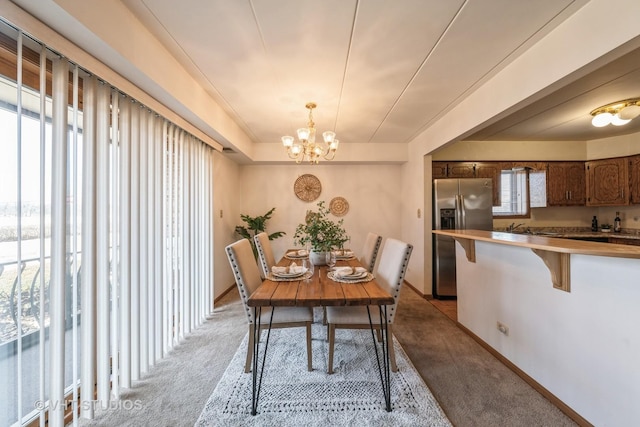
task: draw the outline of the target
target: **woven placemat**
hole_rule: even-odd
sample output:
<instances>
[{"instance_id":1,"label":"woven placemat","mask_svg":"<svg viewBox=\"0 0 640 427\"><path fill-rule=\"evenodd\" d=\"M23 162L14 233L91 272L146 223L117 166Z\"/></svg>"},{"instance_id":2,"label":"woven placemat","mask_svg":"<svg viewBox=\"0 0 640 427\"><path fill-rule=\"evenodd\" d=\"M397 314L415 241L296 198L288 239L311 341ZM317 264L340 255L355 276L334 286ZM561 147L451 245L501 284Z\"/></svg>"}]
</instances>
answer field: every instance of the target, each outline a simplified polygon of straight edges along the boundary
<instances>
[{"instance_id":1,"label":"woven placemat","mask_svg":"<svg viewBox=\"0 0 640 427\"><path fill-rule=\"evenodd\" d=\"M371 273L367 272L366 276L364 276L361 278L353 279L349 279L337 277L336 276L334 271L331 271L326 274L328 278L337 282L344 283L359 283L366 282L370 281L374 279L374 275Z\"/></svg>"}]
</instances>

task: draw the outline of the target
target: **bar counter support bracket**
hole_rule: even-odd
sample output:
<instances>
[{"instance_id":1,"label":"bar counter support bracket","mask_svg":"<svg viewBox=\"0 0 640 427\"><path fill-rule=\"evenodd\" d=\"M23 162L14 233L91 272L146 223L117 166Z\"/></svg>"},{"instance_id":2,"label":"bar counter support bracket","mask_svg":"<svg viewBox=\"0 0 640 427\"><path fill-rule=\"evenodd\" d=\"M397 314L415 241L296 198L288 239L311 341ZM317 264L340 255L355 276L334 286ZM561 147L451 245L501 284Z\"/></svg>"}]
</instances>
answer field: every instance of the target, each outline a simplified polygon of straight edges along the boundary
<instances>
[{"instance_id":1,"label":"bar counter support bracket","mask_svg":"<svg viewBox=\"0 0 640 427\"><path fill-rule=\"evenodd\" d=\"M532 251L541 258L551 273L551 277L554 288L567 292L570 292L570 254L539 249L532 249Z\"/></svg>"},{"instance_id":2,"label":"bar counter support bracket","mask_svg":"<svg viewBox=\"0 0 640 427\"><path fill-rule=\"evenodd\" d=\"M460 238L454 237L454 240L458 242L464 250L467 258L469 262L475 263L476 261L475 244L475 240L471 239Z\"/></svg>"}]
</instances>

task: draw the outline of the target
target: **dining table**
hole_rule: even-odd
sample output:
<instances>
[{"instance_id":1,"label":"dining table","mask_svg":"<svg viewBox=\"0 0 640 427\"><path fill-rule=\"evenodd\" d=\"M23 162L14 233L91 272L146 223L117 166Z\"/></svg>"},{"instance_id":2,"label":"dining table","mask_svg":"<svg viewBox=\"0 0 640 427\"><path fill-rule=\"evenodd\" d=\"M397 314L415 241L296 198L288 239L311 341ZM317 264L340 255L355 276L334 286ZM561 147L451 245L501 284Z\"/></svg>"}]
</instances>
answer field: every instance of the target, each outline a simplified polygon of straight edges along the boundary
<instances>
[{"instance_id":1,"label":"dining table","mask_svg":"<svg viewBox=\"0 0 640 427\"><path fill-rule=\"evenodd\" d=\"M388 336L387 321L387 305L395 304L392 295L379 284L370 272L365 278L353 282L333 278L333 274L327 274L333 269L346 266L354 267L363 267L355 256L350 257L338 257L335 267L321 266L314 266L312 275L305 274L293 279L288 277L281 280L273 274L268 275L248 299L248 306L253 308L256 321L253 351L252 388L252 415L256 415L261 385L262 374L266 357L274 312L279 307L295 306L306 307L351 306L367 306L371 331L386 410L391 412L389 347L392 343L392 338ZM263 351L261 364L259 363L261 327L261 309L270 306L272 309ZM287 267L294 263L301 266L302 256L292 259L286 255L297 252L290 250L277 262L277 267ZM374 331L375 308L377 306L380 338Z\"/></svg>"}]
</instances>

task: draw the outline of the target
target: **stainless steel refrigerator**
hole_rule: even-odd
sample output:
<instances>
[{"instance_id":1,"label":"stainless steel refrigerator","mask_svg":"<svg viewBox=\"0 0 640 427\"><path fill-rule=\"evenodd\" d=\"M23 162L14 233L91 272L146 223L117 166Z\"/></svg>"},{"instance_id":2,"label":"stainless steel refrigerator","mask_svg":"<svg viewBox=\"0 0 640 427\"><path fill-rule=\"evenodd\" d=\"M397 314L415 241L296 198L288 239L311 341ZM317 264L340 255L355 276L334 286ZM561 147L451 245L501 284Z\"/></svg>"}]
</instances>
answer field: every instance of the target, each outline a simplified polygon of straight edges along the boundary
<instances>
[{"instance_id":1,"label":"stainless steel refrigerator","mask_svg":"<svg viewBox=\"0 0 640 427\"><path fill-rule=\"evenodd\" d=\"M492 179L478 178L470 178L468 179L435 179L433 191L433 229L467 229L492 230L493 226L492 211ZM452 298L456 296L456 274L455 241L450 237L433 234L433 297L438 298Z\"/></svg>"}]
</instances>

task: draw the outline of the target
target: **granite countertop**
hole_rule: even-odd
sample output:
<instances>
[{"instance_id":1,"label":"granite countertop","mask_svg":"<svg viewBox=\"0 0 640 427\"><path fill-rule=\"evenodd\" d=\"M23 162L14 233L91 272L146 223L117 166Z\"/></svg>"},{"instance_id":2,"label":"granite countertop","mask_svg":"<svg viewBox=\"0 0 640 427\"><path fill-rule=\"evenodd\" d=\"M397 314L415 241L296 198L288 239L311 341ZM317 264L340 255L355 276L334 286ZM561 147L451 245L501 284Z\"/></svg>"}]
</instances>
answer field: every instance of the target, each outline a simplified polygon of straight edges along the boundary
<instances>
[{"instance_id":1,"label":"granite countertop","mask_svg":"<svg viewBox=\"0 0 640 427\"><path fill-rule=\"evenodd\" d=\"M616 238L634 240L640 240L640 230L632 229L624 229L620 232L613 232L613 230L606 232L600 231L594 232L589 229L591 228L569 227L521 227L512 232L516 234L523 234L544 236L548 237L567 238ZM506 231L501 229L496 229L493 231Z\"/></svg>"}]
</instances>

